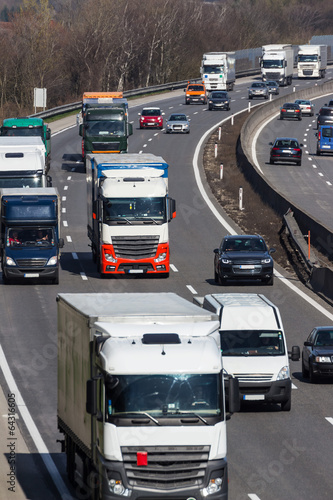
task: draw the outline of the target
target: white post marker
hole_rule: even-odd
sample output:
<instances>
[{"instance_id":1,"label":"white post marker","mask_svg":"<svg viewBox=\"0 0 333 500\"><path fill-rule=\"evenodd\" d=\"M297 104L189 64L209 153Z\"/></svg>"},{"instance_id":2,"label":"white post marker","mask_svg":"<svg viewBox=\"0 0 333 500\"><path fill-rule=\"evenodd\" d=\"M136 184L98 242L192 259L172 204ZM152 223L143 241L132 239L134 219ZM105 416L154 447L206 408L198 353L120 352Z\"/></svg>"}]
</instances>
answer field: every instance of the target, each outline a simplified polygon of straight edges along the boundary
<instances>
[{"instance_id":1,"label":"white post marker","mask_svg":"<svg viewBox=\"0 0 333 500\"><path fill-rule=\"evenodd\" d=\"M250 112L251 108L251 102L249 102L248 105L248 112Z\"/></svg>"},{"instance_id":2,"label":"white post marker","mask_svg":"<svg viewBox=\"0 0 333 500\"><path fill-rule=\"evenodd\" d=\"M220 142L221 139L221 125L218 130L218 138Z\"/></svg>"},{"instance_id":3,"label":"white post marker","mask_svg":"<svg viewBox=\"0 0 333 500\"><path fill-rule=\"evenodd\" d=\"M241 210L245 209L243 207L243 189L241 186L239 189L239 209Z\"/></svg>"},{"instance_id":4,"label":"white post marker","mask_svg":"<svg viewBox=\"0 0 333 500\"><path fill-rule=\"evenodd\" d=\"M220 167L220 180L224 179L223 178L223 165L221 162Z\"/></svg>"},{"instance_id":5,"label":"white post marker","mask_svg":"<svg viewBox=\"0 0 333 500\"><path fill-rule=\"evenodd\" d=\"M234 123L234 116L232 113L231 118L231 124L233 127Z\"/></svg>"},{"instance_id":6,"label":"white post marker","mask_svg":"<svg viewBox=\"0 0 333 500\"><path fill-rule=\"evenodd\" d=\"M215 143L215 159L217 156L217 143Z\"/></svg>"}]
</instances>

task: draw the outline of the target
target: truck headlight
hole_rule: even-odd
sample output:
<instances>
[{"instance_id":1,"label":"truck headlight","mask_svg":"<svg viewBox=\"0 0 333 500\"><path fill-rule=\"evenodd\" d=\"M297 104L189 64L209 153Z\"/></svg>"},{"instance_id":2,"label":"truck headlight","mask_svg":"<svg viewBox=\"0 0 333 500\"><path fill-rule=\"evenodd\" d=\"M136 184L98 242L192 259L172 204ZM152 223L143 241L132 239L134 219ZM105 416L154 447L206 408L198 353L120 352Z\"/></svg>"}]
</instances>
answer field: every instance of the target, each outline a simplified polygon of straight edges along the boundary
<instances>
[{"instance_id":1,"label":"truck headlight","mask_svg":"<svg viewBox=\"0 0 333 500\"><path fill-rule=\"evenodd\" d=\"M284 366L279 372L277 378L277 380L285 380L290 378L289 372L289 368L288 366Z\"/></svg>"},{"instance_id":2,"label":"truck headlight","mask_svg":"<svg viewBox=\"0 0 333 500\"><path fill-rule=\"evenodd\" d=\"M105 259L109 262L117 263L117 259L110 253L105 252L104 255Z\"/></svg>"},{"instance_id":3,"label":"truck headlight","mask_svg":"<svg viewBox=\"0 0 333 500\"><path fill-rule=\"evenodd\" d=\"M53 266L57 265L57 260L58 262L57 256L52 256L54 257L51 257L48 261L46 265L49 266Z\"/></svg>"},{"instance_id":4,"label":"truck headlight","mask_svg":"<svg viewBox=\"0 0 333 500\"><path fill-rule=\"evenodd\" d=\"M167 255L167 254L168 253L164 252L160 254L159 255L155 260L154 258L154 262L160 262L166 259Z\"/></svg>"},{"instance_id":5,"label":"truck headlight","mask_svg":"<svg viewBox=\"0 0 333 500\"><path fill-rule=\"evenodd\" d=\"M315 359L316 362L319 363L331 363L331 357L329 356L316 356Z\"/></svg>"},{"instance_id":6,"label":"truck headlight","mask_svg":"<svg viewBox=\"0 0 333 500\"><path fill-rule=\"evenodd\" d=\"M201 492L204 497L214 494L220 491L223 482L223 478L219 477L218 478L212 479L210 480L208 485L207 487L202 489Z\"/></svg>"},{"instance_id":7,"label":"truck headlight","mask_svg":"<svg viewBox=\"0 0 333 500\"><path fill-rule=\"evenodd\" d=\"M111 492L116 495L128 497L130 496L131 492L130 490L126 489L122 483L122 481L114 479L110 479L108 483L110 492Z\"/></svg>"},{"instance_id":8,"label":"truck headlight","mask_svg":"<svg viewBox=\"0 0 333 500\"><path fill-rule=\"evenodd\" d=\"M14 260L10 257L7 256L6 259L6 265L9 266L16 266L16 264Z\"/></svg>"}]
</instances>

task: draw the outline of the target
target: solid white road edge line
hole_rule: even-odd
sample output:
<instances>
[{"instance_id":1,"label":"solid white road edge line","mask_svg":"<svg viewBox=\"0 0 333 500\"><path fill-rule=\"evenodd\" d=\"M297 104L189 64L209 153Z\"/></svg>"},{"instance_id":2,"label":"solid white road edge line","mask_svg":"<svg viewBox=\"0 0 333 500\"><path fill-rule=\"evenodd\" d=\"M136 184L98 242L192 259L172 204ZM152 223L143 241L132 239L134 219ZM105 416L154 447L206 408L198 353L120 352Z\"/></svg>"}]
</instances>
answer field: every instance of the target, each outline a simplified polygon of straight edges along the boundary
<instances>
[{"instance_id":1,"label":"solid white road edge line","mask_svg":"<svg viewBox=\"0 0 333 500\"><path fill-rule=\"evenodd\" d=\"M17 405L21 415L37 449L62 499L67 500L72 498L58 470L55 465L45 444L27 408L8 365L4 352L0 345L0 365L7 384L11 392L15 393L17 400Z\"/></svg>"}]
</instances>

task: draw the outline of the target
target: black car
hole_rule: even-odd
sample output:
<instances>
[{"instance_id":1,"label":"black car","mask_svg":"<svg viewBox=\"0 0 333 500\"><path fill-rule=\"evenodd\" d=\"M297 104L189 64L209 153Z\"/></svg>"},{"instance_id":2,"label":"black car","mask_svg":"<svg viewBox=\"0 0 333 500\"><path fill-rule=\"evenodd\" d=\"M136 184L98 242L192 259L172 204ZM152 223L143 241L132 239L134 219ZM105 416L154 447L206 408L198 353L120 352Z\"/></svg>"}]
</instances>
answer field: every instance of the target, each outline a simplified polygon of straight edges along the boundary
<instances>
[{"instance_id":1,"label":"black car","mask_svg":"<svg viewBox=\"0 0 333 500\"><path fill-rule=\"evenodd\" d=\"M225 110L230 110L230 98L227 92L225 91L212 91L210 94L208 101L208 110L220 109Z\"/></svg>"},{"instance_id":2,"label":"black car","mask_svg":"<svg viewBox=\"0 0 333 500\"><path fill-rule=\"evenodd\" d=\"M271 142L270 158L269 163L274 164L278 162L296 163L297 165L301 165L302 155L302 149L303 145L296 138L280 137L275 139L274 143Z\"/></svg>"},{"instance_id":3,"label":"black car","mask_svg":"<svg viewBox=\"0 0 333 500\"><path fill-rule=\"evenodd\" d=\"M272 81L270 80L265 82L270 94L279 95L279 86L277 82L276 81Z\"/></svg>"},{"instance_id":4,"label":"black car","mask_svg":"<svg viewBox=\"0 0 333 500\"><path fill-rule=\"evenodd\" d=\"M215 255L214 260L214 276L215 282L221 285L226 284L227 280L259 280L268 285L273 285L273 260L270 253L276 252L274 248L268 249L264 240L260 235L228 235L223 238L219 248L214 250Z\"/></svg>"},{"instance_id":5,"label":"black car","mask_svg":"<svg viewBox=\"0 0 333 500\"><path fill-rule=\"evenodd\" d=\"M318 376L324 376L333 377L333 326L323 326L319 327L315 327L311 332L304 344L302 355L302 374L305 378L309 377L311 382L315 382Z\"/></svg>"},{"instance_id":6,"label":"black car","mask_svg":"<svg viewBox=\"0 0 333 500\"><path fill-rule=\"evenodd\" d=\"M332 125L333 123L333 107L325 106L323 106L319 111L317 115L317 128L318 128L322 125Z\"/></svg>"},{"instance_id":7,"label":"black car","mask_svg":"<svg viewBox=\"0 0 333 500\"><path fill-rule=\"evenodd\" d=\"M299 120L303 119L302 118L302 113L301 109L299 105L295 103L284 103L282 107L281 105L280 112L280 120L282 120L286 118L295 118Z\"/></svg>"}]
</instances>

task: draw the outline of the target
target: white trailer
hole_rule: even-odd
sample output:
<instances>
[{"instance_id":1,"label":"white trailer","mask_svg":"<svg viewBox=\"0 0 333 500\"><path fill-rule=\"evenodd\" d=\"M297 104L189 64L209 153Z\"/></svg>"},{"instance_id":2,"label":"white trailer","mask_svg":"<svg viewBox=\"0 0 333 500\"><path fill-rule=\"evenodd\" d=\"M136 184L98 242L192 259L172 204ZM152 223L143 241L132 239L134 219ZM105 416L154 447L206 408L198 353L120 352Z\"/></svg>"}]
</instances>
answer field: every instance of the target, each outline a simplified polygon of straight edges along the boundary
<instances>
[{"instance_id":1,"label":"white trailer","mask_svg":"<svg viewBox=\"0 0 333 500\"><path fill-rule=\"evenodd\" d=\"M212 493L217 493L219 498L227 500L226 420L222 360L219 347L219 322L216 314L204 310L173 293L88 293L84 294L59 294L57 298L58 318L58 428L64 435L63 451L67 453L67 469L70 481L82 487L93 489L93 499L132 498L203 498ZM229 411L237 411L239 407L238 383L236 379L229 379Z\"/></svg>"},{"instance_id":2,"label":"white trailer","mask_svg":"<svg viewBox=\"0 0 333 500\"><path fill-rule=\"evenodd\" d=\"M327 45L300 45L298 50L297 61L297 68L298 78L324 78L326 73L327 65Z\"/></svg>"},{"instance_id":3,"label":"white trailer","mask_svg":"<svg viewBox=\"0 0 333 500\"><path fill-rule=\"evenodd\" d=\"M283 411L289 411L291 407L291 382L286 338L279 309L262 294L225 293L208 295L200 299L196 299L204 308L219 315L220 319L220 335L223 366L226 373L231 374L239 380L239 390L242 400L280 404ZM298 346L293 346L290 355L292 360L297 361L300 357L300 350Z\"/></svg>"},{"instance_id":4,"label":"white trailer","mask_svg":"<svg viewBox=\"0 0 333 500\"><path fill-rule=\"evenodd\" d=\"M52 185L51 177L46 175L45 154L45 145L40 137L34 137L0 136L0 188L35 188L48 187Z\"/></svg>"},{"instance_id":5,"label":"white trailer","mask_svg":"<svg viewBox=\"0 0 333 500\"><path fill-rule=\"evenodd\" d=\"M207 91L218 90L233 90L235 79L235 52L211 52L203 55L200 70L200 74L207 90Z\"/></svg>"},{"instance_id":6,"label":"white trailer","mask_svg":"<svg viewBox=\"0 0 333 500\"><path fill-rule=\"evenodd\" d=\"M269 44L271 45L262 46L262 56L260 61L262 78L264 82L271 80L276 81L281 86L289 85L292 83L294 62L294 52L291 44Z\"/></svg>"}]
</instances>

